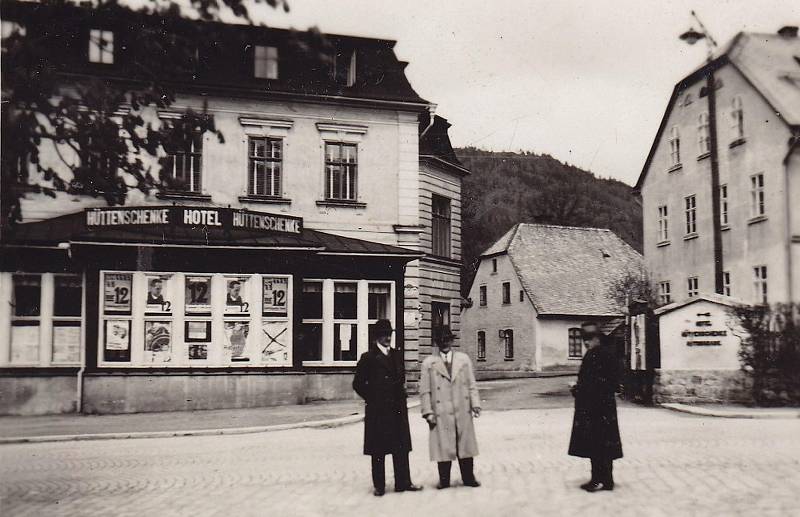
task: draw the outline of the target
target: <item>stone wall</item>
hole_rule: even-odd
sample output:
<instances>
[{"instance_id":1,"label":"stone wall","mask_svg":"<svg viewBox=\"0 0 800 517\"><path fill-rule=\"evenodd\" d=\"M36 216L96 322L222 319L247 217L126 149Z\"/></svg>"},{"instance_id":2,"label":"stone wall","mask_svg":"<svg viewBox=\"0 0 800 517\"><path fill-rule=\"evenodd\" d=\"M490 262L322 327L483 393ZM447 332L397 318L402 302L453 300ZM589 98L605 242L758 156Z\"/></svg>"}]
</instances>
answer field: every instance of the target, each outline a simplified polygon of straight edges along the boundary
<instances>
[{"instance_id":1,"label":"stone wall","mask_svg":"<svg viewBox=\"0 0 800 517\"><path fill-rule=\"evenodd\" d=\"M654 403L739 403L752 404L752 381L740 370L656 370L654 379L653 394Z\"/></svg>"}]
</instances>

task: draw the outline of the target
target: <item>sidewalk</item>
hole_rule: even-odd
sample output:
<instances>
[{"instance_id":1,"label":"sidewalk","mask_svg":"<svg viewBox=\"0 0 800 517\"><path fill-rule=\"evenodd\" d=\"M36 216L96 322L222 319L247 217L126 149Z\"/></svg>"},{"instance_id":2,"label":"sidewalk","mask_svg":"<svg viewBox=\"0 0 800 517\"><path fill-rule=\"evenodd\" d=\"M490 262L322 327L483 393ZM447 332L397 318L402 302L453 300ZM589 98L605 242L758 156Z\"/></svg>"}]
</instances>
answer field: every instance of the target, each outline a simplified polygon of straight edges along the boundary
<instances>
[{"instance_id":1,"label":"sidewalk","mask_svg":"<svg viewBox=\"0 0 800 517\"><path fill-rule=\"evenodd\" d=\"M800 409L788 407L770 408L751 407L727 405L716 405L706 404L692 405L676 403L665 403L660 406L675 411L694 415L727 418L766 419L793 419L800 418Z\"/></svg>"},{"instance_id":2,"label":"sidewalk","mask_svg":"<svg viewBox=\"0 0 800 517\"><path fill-rule=\"evenodd\" d=\"M364 403L359 400L316 402L303 405L293 405L259 408L230 409L105 415L86 415L0 416L0 443L48 442L78 440L166 437L173 436L193 436L255 433L303 427L330 427L357 422L363 419ZM414 406L419 403L410 401L408 406Z\"/></svg>"}]
</instances>

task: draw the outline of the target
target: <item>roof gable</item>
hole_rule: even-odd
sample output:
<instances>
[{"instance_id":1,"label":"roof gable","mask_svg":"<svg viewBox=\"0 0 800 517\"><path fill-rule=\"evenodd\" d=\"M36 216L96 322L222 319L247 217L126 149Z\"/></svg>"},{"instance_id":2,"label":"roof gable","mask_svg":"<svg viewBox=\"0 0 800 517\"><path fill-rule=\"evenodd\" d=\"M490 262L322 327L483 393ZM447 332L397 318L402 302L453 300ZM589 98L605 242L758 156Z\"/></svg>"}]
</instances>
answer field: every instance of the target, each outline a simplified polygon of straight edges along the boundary
<instances>
[{"instance_id":1,"label":"roof gable","mask_svg":"<svg viewBox=\"0 0 800 517\"><path fill-rule=\"evenodd\" d=\"M538 313L542 315L599 316L616 316L622 313L608 294L610 286L629 271L639 271L642 266L642 256L611 231L606 229L569 227L520 223L513 228L484 254L507 252L523 287Z\"/></svg>"}]
</instances>

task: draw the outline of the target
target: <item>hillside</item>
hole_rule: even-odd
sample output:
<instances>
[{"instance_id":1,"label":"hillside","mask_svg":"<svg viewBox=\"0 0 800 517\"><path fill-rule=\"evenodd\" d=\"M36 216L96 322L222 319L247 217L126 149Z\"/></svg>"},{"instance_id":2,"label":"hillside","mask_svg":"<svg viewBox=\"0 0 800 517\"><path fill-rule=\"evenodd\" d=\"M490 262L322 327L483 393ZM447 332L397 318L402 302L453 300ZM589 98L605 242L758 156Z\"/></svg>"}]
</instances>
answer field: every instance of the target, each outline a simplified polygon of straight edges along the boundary
<instances>
[{"instance_id":1,"label":"hillside","mask_svg":"<svg viewBox=\"0 0 800 517\"><path fill-rule=\"evenodd\" d=\"M642 212L628 185L616 180L599 178L589 172L562 162L548 155L537 155L532 153L494 152L470 148L454 149L459 159L472 173L463 183L463 206L462 210L464 274L462 278L462 289L466 289L470 283L478 256L513 225L520 222L589 227L609 228L638 251L642 250Z\"/></svg>"}]
</instances>

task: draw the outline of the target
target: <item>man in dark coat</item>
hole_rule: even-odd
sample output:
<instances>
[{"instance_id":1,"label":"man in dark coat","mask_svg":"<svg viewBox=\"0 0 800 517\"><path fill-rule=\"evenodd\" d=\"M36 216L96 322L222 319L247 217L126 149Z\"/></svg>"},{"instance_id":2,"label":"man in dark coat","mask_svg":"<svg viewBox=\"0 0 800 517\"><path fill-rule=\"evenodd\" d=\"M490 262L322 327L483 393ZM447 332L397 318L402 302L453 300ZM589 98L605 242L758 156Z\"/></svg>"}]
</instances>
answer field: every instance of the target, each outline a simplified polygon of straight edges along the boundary
<instances>
[{"instance_id":1,"label":"man in dark coat","mask_svg":"<svg viewBox=\"0 0 800 517\"><path fill-rule=\"evenodd\" d=\"M580 487L586 491L613 490L613 460L623 457L617 417L615 394L618 383L619 368L614 348L601 333L597 324L592 322L582 324L582 338L588 350L584 356L579 372L577 383L572 389L575 400L574 418L569 449L569 455L591 459L592 475L591 480Z\"/></svg>"},{"instance_id":2,"label":"man in dark coat","mask_svg":"<svg viewBox=\"0 0 800 517\"><path fill-rule=\"evenodd\" d=\"M373 347L362 355L358 363L353 383L354 390L366 401L364 445L364 454L372 456L372 474L375 496L382 496L385 492L385 456L391 453L395 474L395 491L400 492L422 490L411 482L408 455L411 450L411 442L408 418L403 357L402 353L390 347L392 330L389 320L378 320L373 329Z\"/></svg>"}]
</instances>

